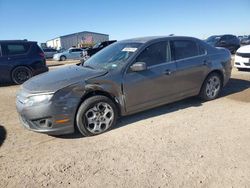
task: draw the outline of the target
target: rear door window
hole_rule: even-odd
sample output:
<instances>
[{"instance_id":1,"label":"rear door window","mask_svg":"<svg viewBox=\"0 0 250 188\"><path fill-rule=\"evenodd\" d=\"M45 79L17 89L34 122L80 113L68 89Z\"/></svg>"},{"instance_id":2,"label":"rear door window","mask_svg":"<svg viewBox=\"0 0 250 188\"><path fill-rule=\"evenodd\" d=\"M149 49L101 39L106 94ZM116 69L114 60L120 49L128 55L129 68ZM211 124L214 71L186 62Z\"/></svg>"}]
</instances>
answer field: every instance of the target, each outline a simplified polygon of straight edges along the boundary
<instances>
[{"instance_id":1,"label":"rear door window","mask_svg":"<svg viewBox=\"0 0 250 188\"><path fill-rule=\"evenodd\" d=\"M2 47L3 55L11 56L12 55L17 55L26 54L28 51L30 47L30 45L28 44L21 44L15 43L17 44L12 43L14 44L3 44Z\"/></svg>"},{"instance_id":2,"label":"rear door window","mask_svg":"<svg viewBox=\"0 0 250 188\"><path fill-rule=\"evenodd\" d=\"M172 41L171 48L172 54L175 58L175 60L178 60L193 57L197 56L201 53L199 48L196 42L195 41L187 40L175 40L177 41Z\"/></svg>"},{"instance_id":3,"label":"rear door window","mask_svg":"<svg viewBox=\"0 0 250 188\"><path fill-rule=\"evenodd\" d=\"M144 62L148 65L146 66L151 66L167 62L171 61L170 60L170 54L169 43L167 42L159 42L154 44L153 44L148 47L137 57L136 62Z\"/></svg>"}]
</instances>

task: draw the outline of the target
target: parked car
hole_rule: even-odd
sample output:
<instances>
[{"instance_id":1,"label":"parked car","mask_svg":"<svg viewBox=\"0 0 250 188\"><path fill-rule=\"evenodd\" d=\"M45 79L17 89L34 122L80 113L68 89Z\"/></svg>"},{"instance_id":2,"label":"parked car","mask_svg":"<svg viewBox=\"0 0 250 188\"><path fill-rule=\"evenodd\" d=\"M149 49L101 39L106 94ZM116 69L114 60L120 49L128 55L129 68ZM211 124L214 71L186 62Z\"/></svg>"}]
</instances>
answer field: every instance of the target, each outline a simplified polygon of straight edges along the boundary
<instances>
[{"instance_id":1,"label":"parked car","mask_svg":"<svg viewBox=\"0 0 250 188\"><path fill-rule=\"evenodd\" d=\"M87 49L87 55L90 57L99 51L111 44L118 41L114 40L110 40L112 41L106 41L99 43L97 43L97 44L92 47L94 48L91 48Z\"/></svg>"},{"instance_id":2,"label":"parked car","mask_svg":"<svg viewBox=\"0 0 250 188\"><path fill-rule=\"evenodd\" d=\"M55 54L53 57L54 60L61 61L65 61L67 59L79 59L80 61L83 52L84 50L80 48L69 48L69 49L63 52Z\"/></svg>"},{"instance_id":3,"label":"parked car","mask_svg":"<svg viewBox=\"0 0 250 188\"><path fill-rule=\"evenodd\" d=\"M108 130L115 125L118 116L123 116L146 110L152 108L189 97L198 95L206 101L217 98L223 86L227 84L231 74L231 54L227 49L221 48L215 48L198 39L189 37L146 37L117 42L100 51L95 55L90 58L83 64L69 66L55 70L34 78L23 84L21 89L17 95L17 109L24 127L37 132L52 134L61 134L72 133L76 127L84 136L90 136L99 134Z\"/></svg>"},{"instance_id":4,"label":"parked car","mask_svg":"<svg viewBox=\"0 0 250 188\"><path fill-rule=\"evenodd\" d=\"M3 83L9 82L13 82L17 84L21 84L33 76L48 71L48 69L46 65L45 54L37 44L37 42L35 42L24 40L0 40L0 82Z\"/></svg>"},{"instance_id":5,"label":"parked car","mask_svg":"<svg viewBox=\"0 0 250 188\"><path fill-rule=\"evenodd\" d=\"M245 45L247 46L243 46L238 49L235 55L235 59L234 66L239 70L246 69L250 69L250 45Z\"/></svg>"},{"instance_id":6,"label":"parked car","mask_svg":"<svg viewBox=\"0 0 250 188\"><path fill-rule=\"evenodd\" d=\"M46 58L48 59L49 58L53 58L53 56L57 53L59 52L55 49L51 48L44 48L43 50Z\"/></svg>"},{"instance_id":7,"label":"parked car","mask_svg":"<svg viewBox=\"0 0 250 188\"><path fill-rule=\"evenodd\" d=\"M207 43L215 47L222 47L227 48L230 52L234 54L240 46L240 42L239 38L235 37L237 36L231 35L215 35L213 36L212 36L205 40Z\"/></svg>"},{"instance_id":8,"label":"parked car","mask_svg":"<svg viewBox=\"0 0 250 188\"><path fill-rule=\"evenodd\" d=\"M241 44L244 45L249 45L250 43L250 35L245 37L241 40Z\"/></svg>"}]
</instances>

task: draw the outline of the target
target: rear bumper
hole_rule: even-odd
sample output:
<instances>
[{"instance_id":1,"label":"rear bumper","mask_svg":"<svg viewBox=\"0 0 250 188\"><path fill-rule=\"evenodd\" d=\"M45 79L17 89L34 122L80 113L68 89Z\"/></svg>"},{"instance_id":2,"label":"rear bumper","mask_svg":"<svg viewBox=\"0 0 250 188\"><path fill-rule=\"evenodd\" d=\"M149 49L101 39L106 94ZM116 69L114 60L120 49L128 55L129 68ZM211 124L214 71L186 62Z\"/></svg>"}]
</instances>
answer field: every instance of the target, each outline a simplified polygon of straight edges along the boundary
<instances>
[{"instance_id":1,"label":"rear bumper","mask_svg":"<svg viewBox=\"0 0 250 188\"><path fill-rule=\"evenodd\" d=\"M48 71L49 70L47 66L43 66L45 67L42 67L38 69L33 70L33 74L34 76Z\"/></svg>"}]
</instances>

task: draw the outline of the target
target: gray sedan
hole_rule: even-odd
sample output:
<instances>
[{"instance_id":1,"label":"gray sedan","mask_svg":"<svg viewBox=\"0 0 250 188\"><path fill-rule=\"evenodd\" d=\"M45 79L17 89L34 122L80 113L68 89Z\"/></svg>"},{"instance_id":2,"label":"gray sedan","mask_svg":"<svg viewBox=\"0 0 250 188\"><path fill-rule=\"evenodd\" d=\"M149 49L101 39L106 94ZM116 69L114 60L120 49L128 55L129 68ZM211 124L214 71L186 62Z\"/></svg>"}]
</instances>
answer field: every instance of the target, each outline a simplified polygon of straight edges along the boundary
<instances>
[{"instance_id":1,"label":"gray sedan","mask_svg":"<svg viewBox=\"0 0 250 188\"><path fill-rule=\"evenodd\" d=\"M212 100L218 97L222 88L227 84L231 74L231 56L229 50L222 48L215 48L198 39L189 37L146 37L120 41L111 45L94 55L83 64L65 67L34 77L23 84L21 89L18 93L16 103L21 122L28 129L38 132L56 135L70 133L77 129L85 136L90 136L99 134L108 130L115 125L118 117L127 115L193 96L200 96L204 101Z\"/></svg>"}]
</instances>

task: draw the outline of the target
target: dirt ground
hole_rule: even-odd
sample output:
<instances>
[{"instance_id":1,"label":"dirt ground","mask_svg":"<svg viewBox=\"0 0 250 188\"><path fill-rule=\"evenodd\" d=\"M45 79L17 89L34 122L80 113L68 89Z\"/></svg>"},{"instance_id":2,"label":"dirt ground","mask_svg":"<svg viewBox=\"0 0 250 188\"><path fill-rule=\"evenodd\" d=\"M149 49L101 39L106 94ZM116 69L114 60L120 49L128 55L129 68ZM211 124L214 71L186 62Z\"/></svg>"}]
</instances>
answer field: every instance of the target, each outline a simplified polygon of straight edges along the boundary
<instances>
[{"instance_id":1,"label":"dirt ground","mask_svg":"<svg viewBox=\"0 0 250 188\"><path fill-rule=\"evenodd\" d=\"M2 145L0 149L0 187L112 187L236 187L250 187L250 81L250 72L240 72L233 70L232 78L219 99L209 102L202 102L195 97L120 119L118 125L110 131L98 136L85 138L78 134L56 137L32 132L25 129L20 125L15 108L15 94L20 86L6 86L0 87L0 133Z\"/></svg>"}]
</instances>

